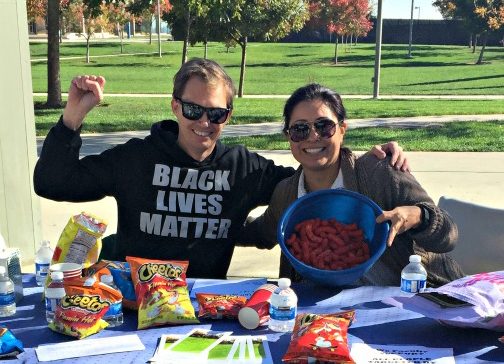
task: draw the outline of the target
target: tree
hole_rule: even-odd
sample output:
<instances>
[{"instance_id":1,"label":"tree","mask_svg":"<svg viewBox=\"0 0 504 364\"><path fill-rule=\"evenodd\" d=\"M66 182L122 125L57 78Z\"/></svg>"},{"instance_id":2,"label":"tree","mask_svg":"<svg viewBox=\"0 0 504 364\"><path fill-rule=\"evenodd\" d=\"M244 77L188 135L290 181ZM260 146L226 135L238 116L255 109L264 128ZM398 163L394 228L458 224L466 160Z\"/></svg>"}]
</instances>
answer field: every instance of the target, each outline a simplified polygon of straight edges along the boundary
<instances>
[{"instance_id":1,"label":"tree","mask_svg":"<svg viewBox=\"0 0 504 364\"><path fill-rule=\"evenodd\" d=\"M226 38L231 39L238 43L242 49L241 65L238 96L243 97L244 82L246 63L246 55L248 39L253 36L256 40L271 41L275 41L287 35L292 31L300 31L309 17L308 3L300 0L227 0L221 2L223 16L221 20L223 29L226 33Z\"/></svg>"},{"instance_id":2,"label":"tree","mask_svg":"<svg viewBox=\"0 0 504 364\"><path fill-rule=\"evenodd\" d=\"M369 16L371 8L368 0L319 0L310 2L310 13L312 22L326 27L330 33L335 33L335 50L334 63L338 64L338 36L365 36L372 28L372 24L369 20Z\"/></svg>"},{"instance_id":3,"label":"tree","mask_svg":"<svg viewBox=\"0 0 504 364\"><path fill-rule=\"evenodd\" d=\"M35 34L36 32L36 22L38 19L45 18L47 13L47 0L26 0L27 14L27 18L30 22L34 22L35 24Z\"/></svg>"},{"instance_id":4,"label":"tree","mask_svg":"<svg viewBox=\"0 0 504 364\"><path fill-rule=\"evenodd\" d=\"M199 18L204 18L210 8L209 5L213 5L218 6L220 2L226 0L172 0L171 2L173 6L172 12L169 17L165 18L173 28L173 26L182 26L184 31L183 39L184 39L182 55L182 65L187 61L187 47L190 42L191 27L194 21Z\"/></svg>"},{"instance_id":5,"label":"tree","mask_svg":"<svg viewBox=\"0 0 504 364\"><path fill-rule=\"evenodd\" d=\"M131 14L137 17L142 17L149 20L149 44L152 44L152 31L153 21L157 14L157 0L137 0L129 2L127 9ZM173 7L169 0L160 0L160 7L161 17L163 18L170 12Z\"/></svg>"},{"instance_id":6,"label":"tree","mask_svg":"<svg viewBox=\"0 0 504 364\"><path fill-rule=\"evenodd\" d=\"M468 29L475 35L481 35L483 40L482 46L478 60L475 64L482 64L483 57L489 34L499 30L504 26L504 0L435 0L433 3L440 11L443 17L447 19L458 19L463 21ZM475 48L476 41L473 45Z\"/></svg>"},{"instance_id":7,"label":"tree","mask_svg":"<svg viewBox=\"0 0 504 364\"><path fill-rule=\"evenodd\" d=\"M124 26L130 21L133 16L128 11L126 2L118 2L112 3L107 6L103 5L101 6L105 8L101 11L105 14L107 14L108 19L114 23L116 27L118 35L120 39L120 53L123 53L123 44Z\"/></svg>"},{"instance_id":8,"label":"tree","mask_svg":"<svg viewBox=\"0 0 504 364\"><path fill-rule=\"evenodd\" d=\"M59 28L60 6L60 0L48 0L47 5L47 34L48 38L47 57L47 84L48 94L46 104L47 107L55 108L59 108L63 106L61 94L61 85L59 59Z\"/></svg>"}]
</instances>

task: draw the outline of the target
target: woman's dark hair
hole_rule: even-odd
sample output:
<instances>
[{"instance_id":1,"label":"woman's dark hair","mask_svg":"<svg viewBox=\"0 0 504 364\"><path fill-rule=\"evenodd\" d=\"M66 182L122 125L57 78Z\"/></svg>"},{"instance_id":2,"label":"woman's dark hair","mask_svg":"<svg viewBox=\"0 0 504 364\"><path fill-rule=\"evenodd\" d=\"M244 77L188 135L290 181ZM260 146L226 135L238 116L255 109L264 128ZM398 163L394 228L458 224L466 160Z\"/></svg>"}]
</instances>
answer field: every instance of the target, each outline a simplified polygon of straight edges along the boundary
<instances>
[{"instance_id":1,"label":"woman's dark hair","mask_svg":"<svg viewBox=\"0 0 504 364\"><path fill-rule=\"evenodd\" d=\"M286 133L288 129L292 113L294 109L300 102L307 101L320 100L330 108L337 118L339 126L340 124L341 126L346 118L346 112L339 94L330 88L317 84L309 84L309 85L299 88L290 96L285 105L283 114L284 118L284 123L283 132Z\"/></svg>"}]
</instances>

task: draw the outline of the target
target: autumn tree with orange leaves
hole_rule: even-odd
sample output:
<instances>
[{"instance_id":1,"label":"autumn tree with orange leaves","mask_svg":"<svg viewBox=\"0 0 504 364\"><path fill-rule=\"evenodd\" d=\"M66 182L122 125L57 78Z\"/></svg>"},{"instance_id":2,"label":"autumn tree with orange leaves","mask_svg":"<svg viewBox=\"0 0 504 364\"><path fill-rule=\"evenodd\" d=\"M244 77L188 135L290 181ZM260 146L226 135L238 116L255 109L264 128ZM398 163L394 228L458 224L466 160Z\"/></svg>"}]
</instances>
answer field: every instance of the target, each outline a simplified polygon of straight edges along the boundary
<instances>
[{"instance_id":1,"label":"autumn tree with orange leaves","mask_svg":"<svg viewBox=\"0 0 504 364\"><path fill-rule=\"evenodd\" d=\"M370 0L314 0L310 2L310 13L312 25L314 22L319 26L325 26L330 33L335 33L335 50L334 63L338 64L338 36L365 36L372 28L372 24L369 19L369 15L371 10Z\"/></svg>"}]
</instances>

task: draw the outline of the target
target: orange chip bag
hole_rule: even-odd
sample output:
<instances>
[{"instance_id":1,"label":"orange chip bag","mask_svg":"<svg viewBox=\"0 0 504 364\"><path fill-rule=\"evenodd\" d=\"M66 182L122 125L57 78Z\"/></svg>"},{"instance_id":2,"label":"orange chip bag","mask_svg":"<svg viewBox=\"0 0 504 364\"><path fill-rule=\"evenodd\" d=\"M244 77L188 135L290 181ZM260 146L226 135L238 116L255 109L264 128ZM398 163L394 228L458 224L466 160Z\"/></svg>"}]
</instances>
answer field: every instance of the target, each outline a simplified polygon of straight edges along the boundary
<instances>
[{"instance_id":1,"label":"orange chip bag","mask_svg":"<svg viewBox=\"0 0 504 364\"><path fill-rule=\"evenodd\" d=\"M237 319L239 311L245 305L247 298L234 295L221 295L197 293L196 297L199 304L199 310L198 317L203 318L220 319L224 318Z\"/></svg>"},{"instance_id":2,"label":"orange chip bag","mask_svg":"<svg viewBox=\"0 0 504 364\"><path fill-rule=\"evenodd\" d=\"M296 316L295 325L291 337L291 343L282 361L305 364L317 360L321 362L336 363L355 364L350 355L350 351L347 340L347 330L354 318L355 310L349 310L331 314L314 314L304 313Z\"/></svg>"},{"instance_id":3,"label":"orange chip bag","mask_svg":"<svg viewBox=\"0 0 504 364\"><path fill-rule=\"evenodd\" d=\"M153 326L171 324L190 324L199 323L189 297L186 280L186 273L188 265L188 261L167 261L155 260L132 257L126 257L127 261L130 265L131 272L138 305L138 329L143 329Z\"/></svg>"},{"instance_id":4,"label":"orange chip bag","mask_svg":"<svg viewBox=\"0 0 504 364\"><path fill-rule=\"evenodd\" d=\"M48 325L53 331L61 333L81 339L98 332L109 325L101 319L112 303L121 299L121 294L112 288L90 277L83 277L64 282L66 295L61 300L55 312L54 321Z\"/></svg>"},{"instance_id":5,"label":"orange chip bag","mask_svg":"<svg viewBox=\"0 0 504 364\"><path fill-rule=\"evenodd\" d=\"M111 273L109 269L108 268L108 263L105 261L101 261L92 265L87 268L84 268L83 272L83 276L88 277L92 277L97 280L101 282L101 276L106 275L111 275Z\"/></svg>"}]
</instances>

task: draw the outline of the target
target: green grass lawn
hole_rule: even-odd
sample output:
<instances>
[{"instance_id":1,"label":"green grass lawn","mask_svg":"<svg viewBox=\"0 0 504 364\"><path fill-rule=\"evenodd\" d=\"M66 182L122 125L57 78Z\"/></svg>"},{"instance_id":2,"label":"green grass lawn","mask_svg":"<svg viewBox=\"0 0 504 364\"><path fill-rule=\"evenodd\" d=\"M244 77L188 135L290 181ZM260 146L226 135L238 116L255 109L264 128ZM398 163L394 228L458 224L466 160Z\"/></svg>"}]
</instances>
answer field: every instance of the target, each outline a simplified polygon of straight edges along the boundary
<instances>
[{"instance_id":1,"label":"green grass lawn","mask_svg":"<svg viewBox=\"0 0 504 364\"><path fill-rule=\"evenodd\" d=\"M355 118L377 118L397 116L402 117L427 115L480 114L491 114L504 112L504 100L375 100L348 99L344 101L350 119ZM173 117L170 106L170 98L151 98L109 97L104 100L102 104L94 109L87 117L84 128L84 132L108 132L149 129L153 122ZM244 124L277 121L282 121L282 113L285 99L236 99L232 118L229 124ZM45 135L58 119L63 109L36 109L35 114L37 135ZM35 97L35 101L42 103L46 99L42 97Z\"/></svg>"},{"instance_id":2,"label":"green grass lawn","mask_svg":"<svg viewBox=\"0 0 504 364\"><path fill-rule=\"evenodd\" d=\"M381 144L393 140L399 141L404 150L411 151L445 151L466 152L470 151L479 152L504 152L504 121L490 121L488 122L451 122L440 126L424 127L413 129L408 129L381 127L362 128L350 130L345 134L344 144L354 150L369 150L376 144ZM222 138L223 143L230 146L241 144L252 150L289 150L289 144L283 133L274 135Z\"/></svg>"},{"instance_id":3,"label":"green grass lawn","mask_svg":"<svg viewBox=\"0 0 504 364\"><path fill-rule=\"evenodd\" d=\"M296 43L250 43L248 48L244 90L246 94L289 94L297 88L311 82L322 83L335 89L342 94L371 94L374 59L374 44L358 44L349 54L340 50L339 65L333 65L334 44L325 43L311 44ZM414 59L406 59L407 45L384 45L382 51L381 94L504 94L504 47L488 47L484 57L485 65L475 65L478 55L472 53L466 46L430 46L414 45L413 50ZM62 89L66 90L72 77L81 74L103 75L107 80L106 92L117 93L169 93L172 89L172 77L181 65L182 42L164 41L162 47L164 55L161 59L154 54L148 55L95 58L87 65L84 60L62 60L60 64L61 70ZM224 66L237 84L239 79L241 53L239 46L228 53L221 43L210 43L208 56ZM46 92L46 63L32 63L33 91ZM91 55L119 54L119 43L92 43ZM85 55L85 43L61 43L60 53L62 57L67 56ZM148 52L157 52L157 42L150 44L142 43L125 43L125 53ZM46 43L30 44L32 58L44 58ZM203 45L198 45L189 48L188 57L203 56Z\"/></svg>"}]
</instances>

